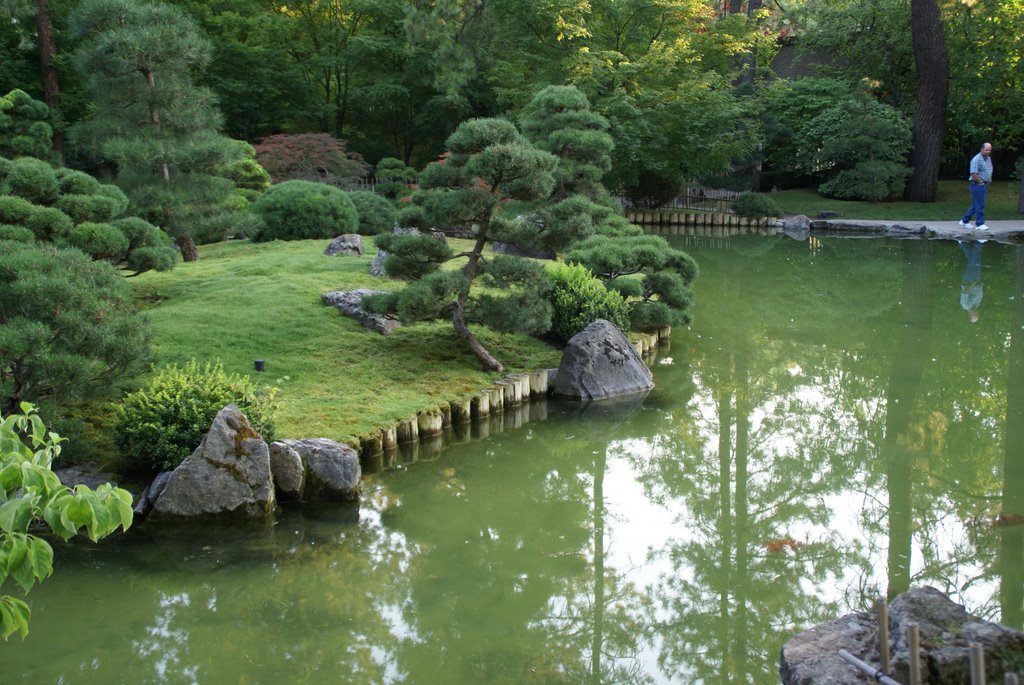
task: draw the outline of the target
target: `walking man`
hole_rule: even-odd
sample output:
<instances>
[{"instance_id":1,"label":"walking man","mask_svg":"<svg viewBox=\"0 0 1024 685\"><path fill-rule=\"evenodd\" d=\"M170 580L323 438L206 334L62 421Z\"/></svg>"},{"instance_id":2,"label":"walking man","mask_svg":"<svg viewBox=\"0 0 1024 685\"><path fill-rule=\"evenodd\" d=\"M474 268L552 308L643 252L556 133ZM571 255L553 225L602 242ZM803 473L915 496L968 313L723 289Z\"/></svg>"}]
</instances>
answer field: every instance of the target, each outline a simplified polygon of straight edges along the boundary
<instances>
[{"instance_id":1,"label":"walking man","mask_svg":"<svg viewBox=\"0 0 1024 685\"><path fill-rule=\"evenodd\" d=\"M970 164L969 187L972 199L972 204L959 222L962 227L971 227L969 220L974 216L977 230L987 230L985 223L984 213L986 200L987 190L992 178L993 165L990 157L993 146L987 142L982 145L979 153L973 157Z\"/></svg>"}]
</instances>

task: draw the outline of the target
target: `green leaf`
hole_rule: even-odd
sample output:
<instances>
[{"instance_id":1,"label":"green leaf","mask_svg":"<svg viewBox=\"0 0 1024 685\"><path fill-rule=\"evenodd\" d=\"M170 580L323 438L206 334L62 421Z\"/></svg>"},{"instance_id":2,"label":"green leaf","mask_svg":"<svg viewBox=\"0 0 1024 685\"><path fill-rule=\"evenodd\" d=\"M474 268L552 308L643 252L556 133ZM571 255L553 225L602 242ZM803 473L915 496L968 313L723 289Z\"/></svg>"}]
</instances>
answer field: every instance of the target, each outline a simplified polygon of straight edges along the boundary
<instances>
[{"instance_id":1,"label":"green leaf","mask_svg":"<svg viewBox=\"0 0 1024 685\"><path fill-rule=\"evenodd\" d=\"M51 547L44 539L33 536L30 536L28 541L29 545L29 557L31 561L32 572L36 579L41 581L51 575L53 568L53 551Z\"/></svg>"},{"instance_id":2,"label":"green leaf","mask_svg":"<svg viewBox=\"0 0 1024 685\"><path fill-rule=\"evenodd\" d=\"M26 529L31 519L32 502L24 496L16 499L9 500L0 506L0 530L12 533L23 531Z\"/></svg>"},{"instance_id":3,"label":"green leaf","mask_svg":"<svg viewBox=\"0 0 1024 685\"><path fill-rule=\"evenodd\" d=\"M20 632L23 639L28 635L28 625L31 615L31 610L24 601L6 595L0 597L0 636L5 640L16 631Z\"/></svg>"}]
</instances>

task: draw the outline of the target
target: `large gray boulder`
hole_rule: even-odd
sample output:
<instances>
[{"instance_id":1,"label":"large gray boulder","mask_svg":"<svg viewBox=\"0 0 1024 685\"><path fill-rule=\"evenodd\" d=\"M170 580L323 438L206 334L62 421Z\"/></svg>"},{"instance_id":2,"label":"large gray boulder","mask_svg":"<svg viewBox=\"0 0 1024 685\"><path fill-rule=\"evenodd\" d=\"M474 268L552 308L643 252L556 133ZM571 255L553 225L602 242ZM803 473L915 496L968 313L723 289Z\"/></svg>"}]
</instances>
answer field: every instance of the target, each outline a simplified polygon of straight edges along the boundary
<instances>
[{"instance_id":1,"label":"large gray boulder","mask_svg":"<svg viewBox=\"0 0 1024 685\"><path fill-rule=\"evenodd\" d=\"M387 292L368 289L358 289L347 291L333 291L322 294L322 301L326 305L335 307L344 315L354 319L367 328L383 335L387 335L396 328L400 326L400 322L394 317L369 312L362 308L362 299L368 295L383 294Z\"/></svg>"},{"instance_id":2,"label":"large gray boulder","mask_svg":"<svg viewBox=\"0 0 1024 685\"><path fill-rule=\"evenodd\" d=\"M159 496L154 501L151 518L184 518L222 516L262 517L272 513L276 506L275 492L270 469L269 447L235 405L228 405L217 414L209 431L197 449L172 472Z\"/></svg>"},{"instance_id":3,"label":"large gray boulder","mask_svg":"<svg viewBox=\"0 0 1024 685\"><path fill-rule=\"evenodd\" d=\"M324 255L329 256L345 255L354 256L363 256L364 252L362 236L358 234L342 234L334 239L325 250Z\"/></svg>"},{"instance_id":4,"label":"large gray boulder","mask_svg":"<svg viewBox=\"0 0 1024 685\"><path fill-rule=\"evenodd\" d=\"M984 647L987 682L1003 682L1005 673L1016 669L1024 660L1024 634L1007 627L973 617L938 590L926 586L912 589L894 599L889 605L889 629L892 678L900 682L909 682L909 654L906 629L910 623L918 623L921 646L921 668L926 682L932 685L952 685L970 682L970 644L975 643ZM877 666L880 662L877 617L874 613L859 613L818 626L793 638L784 645L779 662L783 685L841 685L868 682L838 656L838 650L843 649L864 661Z\"/></svg>"},{"instance_id":5,"label":"large gray boulder","mask_svg":"<svg viewBox=\"0 0 1024 685\"><path fill-rule=\"evenodd\" d=\"M272 466L276 482L282 495L298 499L309 497L324 497L350 500L359 498L361 470L357 452L348 445L327 439L319 438L298 440L288 439L273 442L270 449Z\"/></svg>"},{"instance_id":6,"label":"large gray boulder","mask_svg":"<svg viewBox=\"0 0 1024 685\"><path fill-rule=\"evenodd\" d=\"M597 400L649 391L654 387L652 374L626 336L613 324L606 320L597 320L570 339L564 351L553 387L555 394L586 400Z\"/></svg>"}]
</instances>

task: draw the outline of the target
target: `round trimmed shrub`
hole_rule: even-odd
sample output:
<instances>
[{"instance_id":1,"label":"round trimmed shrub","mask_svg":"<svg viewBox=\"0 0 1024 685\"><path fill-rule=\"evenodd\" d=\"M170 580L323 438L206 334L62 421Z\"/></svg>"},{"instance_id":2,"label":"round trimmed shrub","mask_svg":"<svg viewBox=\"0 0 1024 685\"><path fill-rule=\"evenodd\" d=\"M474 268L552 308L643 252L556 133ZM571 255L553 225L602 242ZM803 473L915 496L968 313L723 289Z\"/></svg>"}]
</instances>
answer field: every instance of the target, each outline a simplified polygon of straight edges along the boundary
<instances>
[{"instance_id":1,"label":"round trimmed shrub","mask_svg":"<svg viewBox=\"0 0 1024 685\"><path fill-rule=\"evenodd\" d=\"M252 205L252 210L261 218L261 225L253 239L257 241L311 239L316 238L332 238L342 234L356 232L358 225L358 213L352 201L344 191L326 184L292 179L273 186Z\"/></svg>"},{"instance_id":2,"label":"round trimmed shrub","mask_svg":"<svg viewBox=\"0 0 1024 685\"><path fill-rule=\"evenodd\" d=\"M104 220L108 221L123 214L127 210L130 201L126 194L116 185L108 184L100 184L95 193L96 196L107 198L113 203L110 217Z\"/></svg>"},{"instance_id":3,"label":"round trimmed shrub","mask_svg":"<svg viewBox=\"0 0 1024 685\"><path fill-rule=\"evenodd\" d=\"M552 286L549 296L553 309L551 335L564 345L568 340L594 321L601 319L608 320L626 332L630 329L629 305L620 293L606 289L600 280L594 277L590 269L578 264L557 264L548 271Z\"/></svg>"},{"instance_id":4,"label":"round trimmed shrub","mask_svg":"<svg viewBox=\"0 0 1024 685\"><path fill-rule=\"evenodd\" d=\"M31 230L22 226L11 225L7 224L0 224L0 241L8 240L18 242L30 243L35 241L35 236Z\"/></svg>"},{"instance_id":5,"label":"round trimmed shrub","mask_svg":"<svg viewBox=\"0 0 1024 685\"><path fill-rule=\"evenodd\" d=\"M70 194L89 195L96 194L100 186L100 182L90 175L80 171L61 167L56 172L61 194Z\"/></svg>"},{"instance_id":6,"label":"round trimmed shrub","mask_svg":"<svg viewBox=\"0 0 1024 685\"><path fill-rule=\"evenodd\" d=\"M110 222L119 229L129 241L129 250L144 247L169 247L171 243L170 237L159 228L139 217L127 217Z\"/></svg>"},{"instance_id":7,"label":"round trimmed shrub","mask_svg":"<svg viewBox=\"0 0 1024 685\"><path fill-rule=\"evenodd\" d=\"M112 220L118 213L118 203L116 199L100 194L85 195L73 194L68 194L60 197L55 206L72 218L74 223L93 222L106 222Z\"/></svg>"},{"instance_id":8,"label":"round trimmed shrub","mask_svg":"<svg viewBox=\"0 0 1024 685\"><path fill-rule=\"evenodd\" d=\"M358 213L358 232L363 235L375 235L390 231L395 225L398 215L398 210L392 203L383 196L372 192L364 191L353 191L347 193Z\"/></svg>"},{"instance_id":9,"label":"round trimmed shrub","mask_svg":"<svg viewBox=\"0 0 1024 685\"><path fill-rule=\"evenodd\" d=\"M57 242L67 238L73 227L73 223L70 217L55 207L41 207L35 206L30 216L24 221L24 225L33 232L40 241Z\"/></svg>"},{"instance_id":10,"label":"round trimmed shrub","mask_svg":"<svg viewBox=\"0 0 1024 685\"><path fill-rule=\"evenodd\" d=\"M273 439L272 409L276 388L255 388L248 377L225 373L220 362L201 366L195 359L182 366L170 365L160 370L147 387L128 395L118 410L114 428L114 441L119 450L133 465L158 471L174 469L197 448L219 411L228 404L236 404L257 431L269 442Z\"/></svg>"},{"instance_id":11,"label":"round trimmed shrub","mask_svg":"<svg viewBox=\"0 0 1024 685\"><path fill-rule=\"evenodd\" d=\"M7 172L3 189L12 194L38 204L49 204L55 201L59 195L59 185L54 168L44 161L30 157L21 157L12 162Z\"/></svg>"},{"instance_id":12,"label":"round trimmed shrub","mask_svg":"<svg viewBox=\"0 0 1024 685\"><path fill-rule=\"evenodd\" d=\"M14 225L24 225L37 209L31 202L22 198L9 195L0 194L0 223Z\"/></svg>"},{"instance_id":13,"label":"round trimmed shrub","mask_svg":"<svg viewBox=\"0 0 1024 685\"><path fill-rule=\"evenodd\" d=\"M115 262L122 260L127 254L130 243L121 230L109 224L103 223L86 222L73 227L67 238L68 244L81 250L96 259L103 259Z\"/></svg>"},{"instance_id":14,"label":"round trimmed shrub","mask_svg":"<svg viewBox=\"0 0 1024 685\"><path fill-rule=\"evenodd\" d=\"M783 216L783 212L774 199L765 194L750 192L746 192L739 195L733 203L733 211L740 216L751 219L757 219L767 217L778 217Z\"/></svg>"},{"instance_id":15,"label":"round trimmed shrub","mask_svg":"<svg viewBox=\"0 0 1024 685\"><path fill-rule=\"evenodd\" d=\"M13 162L5 157L0 156L0 182L3 182L7 175L10 169Z\"/></svg>"}]
</instances>

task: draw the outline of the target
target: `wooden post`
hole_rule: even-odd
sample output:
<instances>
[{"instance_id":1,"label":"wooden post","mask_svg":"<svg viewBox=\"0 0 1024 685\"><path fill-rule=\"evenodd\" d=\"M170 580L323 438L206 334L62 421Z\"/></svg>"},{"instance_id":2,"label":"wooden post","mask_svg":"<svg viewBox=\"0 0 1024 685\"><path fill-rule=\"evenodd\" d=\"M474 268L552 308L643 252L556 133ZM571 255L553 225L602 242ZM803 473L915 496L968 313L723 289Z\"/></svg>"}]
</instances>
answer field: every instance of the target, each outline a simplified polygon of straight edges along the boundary
<instances>
[{"instance_id":1,"label":"wooden post","mask_svg":"<svg viewBox=\"0 0 1024 685\"><path fill-rule=\"evenodd\" d=\"M547 395L549 391L548 382L548 371L544 369L529 372L530 390L531 397L542 397Z\"/></svg>"},{"instance_id":2,"label":"wooden post","mask_svg":"<svg viewBox=\"0 0 1024 685\"><path fill-rule=\"evenodd\" d=\"M907 624L908 647L909 651L908 657L909 661L910 677L910 685L922 685L921 678L920 645L920 637L919 626L915 621Z\"/></svg>"},{"instance_id":3,"label":"wooden post","mask_svg":"<svg viewBox=\"0 0 1024 685\"><path fill-rule=\"evenodd\" d=\"M382 440L382 446L383 450L394 450L397 446L398 442L397 437L397 426L390 426L381 430Z\"/></svg>"},{"instance_id":4,"label":"wooden post","mask_svg":"<svg viewBox=\"0 0 1024 685\"><path fill-rule=\"evenodd\" d=\"M1005 685L1021 685L1020 677L1018 673L1007 673L1005 676Z\"/></svg>"},{"instance_id":5,"label":"wooden post","mask_svg":"<svg viewBox=\"0 0 1024 685\"><path fill-rule=\"evenodd\" d=\"M887 674L891 673L890 666L889 623L887 602L885 596L878 599L878 614L879 636L881 663L881 671Z\"/></svg>"},{"instance_id":6,"label":"wooden post","mask_svg":"<svg viewBox=\"0 0 1024 685\"><path fill-rule=\"evenodd\" d=\"M478 419L488 416L490 412L490 393L484 390L471 398L471 418Z\"/></svg>"}]
</instances>

